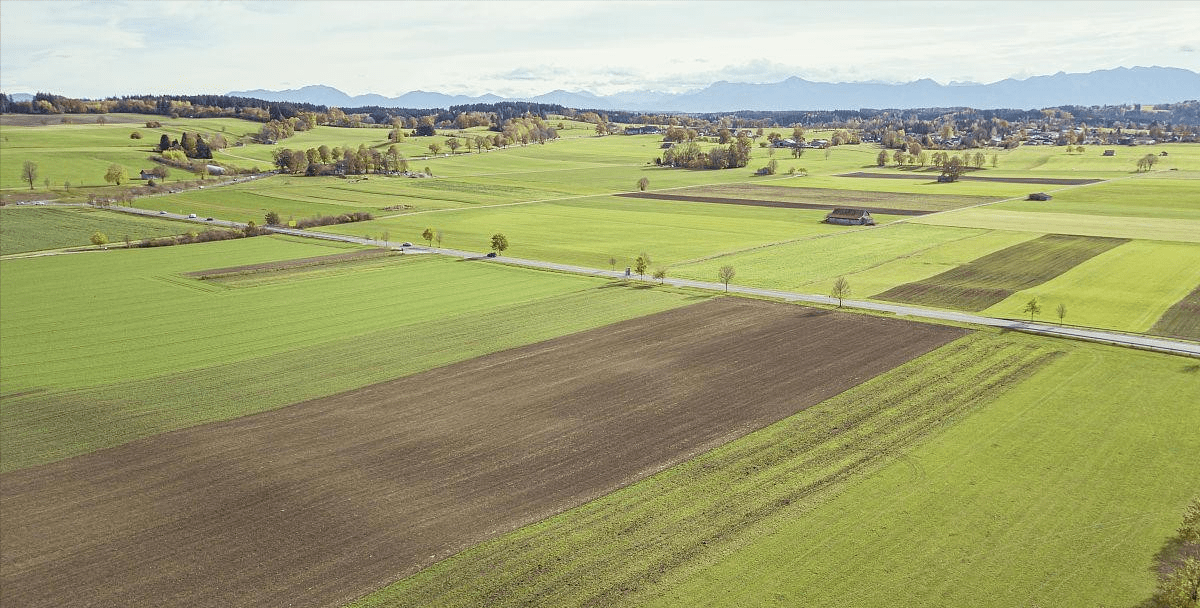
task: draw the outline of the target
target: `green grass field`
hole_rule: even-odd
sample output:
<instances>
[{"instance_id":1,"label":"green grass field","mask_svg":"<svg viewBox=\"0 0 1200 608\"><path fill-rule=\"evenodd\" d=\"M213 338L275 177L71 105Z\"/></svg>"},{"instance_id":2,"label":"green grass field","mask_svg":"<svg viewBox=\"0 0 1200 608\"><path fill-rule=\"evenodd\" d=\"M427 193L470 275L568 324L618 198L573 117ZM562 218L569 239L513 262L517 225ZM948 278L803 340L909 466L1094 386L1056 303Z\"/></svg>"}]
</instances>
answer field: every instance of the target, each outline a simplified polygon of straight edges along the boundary
<instances>
[{"instance_id":1,"label":"green grass field","mask_svg":"<svg viewBox=\"0 0 1200 608\"><path fill-rule=\"evenodd\" d=\"M1200 398L1195 366L1187 359L1026 336L983 333L962 339L785 420L591 503L468 550L352 604L355 608L413 606L739 605L905 606L1135 605L1152 592L1154 553L1173 533L1183 506L1200 488L1191 472L1200 466L1200 437L1189 430L1200 421L1200 410L1178 406Z\"/></svg>"},{"instance_id":2,"label":"green grass field","mask_svg":"<svg viewBox=\"0 0 1200 608\"><path fill-rule=\"evenodd\" d=\"M4 255L68 247L89 245L92 234L97 231L103 233L111 244L122 243L127 235L133 241L147 238L180 234L196 229L194 224L163 219L137 216L91 208L12 207L0 208L0 255Z\"/></svg>"},{"instance_id":3,"label":"green grass field","mask_svg":"<svg viewBox=\"0 0 1200 608\"><path fill-rule=\"evenodd\" d=\"M682 305L690 296L665 290L611 288L606 281L428 256L390 256L372 264L264 273L261 282L243 277L233 285L182 277L185 272L343 252L314 241L261 237L195 245L4 261L0 275L0 395L0 440L4 447L0 470L11 470L68 457L174 429L241 416L420 371L475 356Z\"/></svg>"},{"instance_id":4,"label":"green grass field","mask_svg":"<svg viewBox=\"0 0 1200 608\"><path fill-rule=\"evenodd\" d=\"M1174 305L1200 284L1200 244L1147 241L1133 241L1104 252L1079 264L1047 282L1017 292L980 312L989 316L1021 318L1023 308L1030 299L1037 298L1043 309L1038 319L1044 322L1058 322L1056 308L1060 303L1066 307L1065 323L1083 326L1141 333L1146 332Z\"/></svg>"},{"instance_id":5,"label":"green grass field","mask_svg":"<svg viewBox=\"0 0 1200 608\"><path fill-rule=\"evenodd\" d=\"M887 291L873 295L874 299L972 311L980 311L1001 301L1019 291L1040 285L1085 262L1090 259L1127 242L1123 240L1050 234L1014 245L927 279L898 286Z\"/></svg>"}]
</instances>

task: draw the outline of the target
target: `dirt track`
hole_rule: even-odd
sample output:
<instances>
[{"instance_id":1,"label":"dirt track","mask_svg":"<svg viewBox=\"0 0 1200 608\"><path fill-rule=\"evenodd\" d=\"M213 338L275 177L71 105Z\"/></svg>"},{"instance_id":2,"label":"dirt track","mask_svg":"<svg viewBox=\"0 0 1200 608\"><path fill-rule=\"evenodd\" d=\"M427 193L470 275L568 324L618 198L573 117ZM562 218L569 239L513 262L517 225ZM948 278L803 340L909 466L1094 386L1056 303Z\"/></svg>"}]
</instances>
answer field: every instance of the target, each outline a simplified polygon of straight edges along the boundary
<instances>
[{"instance_id":1,"label":"dirt track","mask_svg":"<svg viewBox=\"0 0 1200 608\"><path fill-rule=\"evenodd\" d=\"M476 359L268 413L170 433L69 460L0 476L0 603L4 606L336 606L483 540L582 503L816 403L963 334L963 330L731 298L723 298Z\"/></svg>"},{"instance_id":2,"label":"dirt track","mask_svg":"<svg viewBox=\"0 0 1200 608\"><path fill-rule=\"evenodd\" d=\"M749 199L666 194L662 193L632 192L619 194L615 196L660 200L714 203L769 207L822 210L832 210L839 207L836 205ZM916 210L889 208L863 207L852 201L847 201L839 206L865 210L870 213L909 216L916 216L934 213L930 210Z\"/></svg>"}]
</instances>

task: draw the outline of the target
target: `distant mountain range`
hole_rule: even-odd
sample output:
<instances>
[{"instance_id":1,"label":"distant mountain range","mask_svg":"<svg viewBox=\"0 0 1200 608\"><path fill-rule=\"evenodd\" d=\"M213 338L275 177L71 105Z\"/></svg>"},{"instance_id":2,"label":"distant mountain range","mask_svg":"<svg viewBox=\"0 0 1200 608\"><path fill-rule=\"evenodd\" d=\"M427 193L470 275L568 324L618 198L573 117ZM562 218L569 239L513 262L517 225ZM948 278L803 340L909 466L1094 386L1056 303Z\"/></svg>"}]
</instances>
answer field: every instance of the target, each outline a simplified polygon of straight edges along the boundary
<instances>
[{"instance_id":1,"label":"distant mountain range","mask_svg":"<svg viewBox=\"0 0 1200 608\"><path fill-rule=\"evenodd\" d=\"M1018 80L1008 79L989 84L961 83L942 85L928 79L901 84L863 82L849 83L821 83L793 77L777 83L762 84L718 82L700 90L676 94L648 91L633 91L604 96L591 93L559 90L532 97L506 98L491 94L474 97L416 90L394 98L375 94L350 96L332 87L317 85L282 91L257 90L231 91L228 95L275 101L301 102L345 108L369 106L415 108L446 108L450 106L507 101L526 101L559 105L579 109L701 113L746 110L817 110L951 107L1032 109L1068 105L1103 105L1168 103L1200 99L1200 74L1186 69L1157 67L1132 67L1071 74L1061 73Z\"/></svg>"}]
</instances>

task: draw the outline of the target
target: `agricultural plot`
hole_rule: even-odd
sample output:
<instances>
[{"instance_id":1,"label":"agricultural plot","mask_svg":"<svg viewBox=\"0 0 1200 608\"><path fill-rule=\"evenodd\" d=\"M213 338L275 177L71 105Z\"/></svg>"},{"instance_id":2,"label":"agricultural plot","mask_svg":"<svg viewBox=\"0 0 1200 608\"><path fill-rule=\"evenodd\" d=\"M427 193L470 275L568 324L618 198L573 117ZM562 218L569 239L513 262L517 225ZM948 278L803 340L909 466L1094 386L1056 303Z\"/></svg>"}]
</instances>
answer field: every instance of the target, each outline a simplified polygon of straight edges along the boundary
<instances>
[{"instance_id":1,"label":"agricultural plot","mask_svg":"<svg viewBox=\"0 0 1200 608\"><path fill-rule=\"evenodd\" d=\"M943 211L995 201L994 197L986 197L945 194L919 194L821 188L789 187L773 185L743 184L703 186L673 190L669 193L673 195L723 198L742 200L812 204L827 208L844 207L909 210L925 212Z\"/></svg>"},{"instance_id":2,"label":"agricultural plot","mask_svg":"<svg viewBox=\"0 0 1200 608\"><path fill-rule=\"evenodd\" d=\"M914 222L931 225L1033 232L1050 232L1097 237L1172 241L1200 243L1200 219L1173 219L1157 217L1123 217L1077 213L1063 213L1051 211L1016 211L1003 209L978 208L953 211L910 219Z\"/></svg>"},{"instance_id":3,"label":"agricultural plot","mask_svg":"<svg viewBox=\"0 0 1200 608\"><path fill-rule=\"evenodd\" d=\"M1044 283L1017 292L983 311L984 315L1005 318L1029 318L1022 311L1027 302L1035 298L1041 303L1042 311L1036 319L1045 322L1058 322L1057 306L1065 306L1065 324L1140 333L1146 332L1174 305L1200 284L1200 244L1147 241L1133 241L1099 254Z\"/></svg>"},{"instance_id":4,"label":"agricultural plot","mask_svg":"<svg viewBox=\"0 0 1200 608\"><path fill-rule=\"evenodd\" d=\"M967 264L927 279L899 286L873 296L873 299L971 311L980 311L1001 301L1019 291L1042 284L1093 257L1127 242L1121 239L1079 237L1064 235L1047 235L1025 242L979 258Z\"/></svg>"},{"instance_id":5,"label":"agricultural plot","mask_svg":"<svg viewBox=\"0 0 1200 608\"><path fill-rule=\"evenodd\" d=\"M424 256L387 256L335 263L296 265L292 260L360 251L305 239L261 237L156 249L115 250L49 258L5 260L0 271L0 423L0 469L7 471L68 458L163 432L264 411L488 353L682 305L690 296L668 290L625 289L600 280ZM263 271L202 280L184 274L257 264ZM99 291L79 288L98 276L106 277Z\"/></svg>"},{"instance_id":6,"label":"agricultural plot","mask_svg":"<svg viewBox=\"0 0 1200 608\"><path fill-rule=\"evenodd\" d=\"M837 277L865 271L898 260L908 260L925 252L961 241L971 243L972 258L976 249L975 241L988 231L900 224L883 229L873 228L840 227L838 232L807 237L784 243L770 245L728 255L721 255L676 265L670 268L671 276L700 280L713 280L721 266L731 265L737 270L737 284L774 289L810 291L814 284L822 284Z\"/></svg>"},{"instance_id":7,"label":"agricultural plot","mask_svg":"<svg viewBox=\"0 0 1200 608\"><path fill-rule=\"evenodd\" d=\"M89 245L92 234L97 231L103 233L111 243L122 243L126 236L135 241L146 238L180 234L195 229L194 224L155 218L130 215L90 208L6 207L0 210L0 255L5 255L68 247Z\"/></svg>"},{"instance_id":8,"label":"agricultural plot","mask_svg":"<svg viewBox=\"0 0 1200 608\"><path fill-rule=\"evenodd\" d=\"M1148 333L1164 336L1196 341L1200 341L1200 285L1166 311L1150 329Z\"/></svg>"},{"instance_id":9,"label":"agricultural plot","mask_svg":"<svg viewBox=\"0 0 1200 608\"><path fill-rule=\"evenodd\" d=\"M965 334L957 329L736 299L720 299L507 351L260 415L145 439L100 453L0 476L4 490L0 505L2 606L56 606L83 602L129 605L257 606L293 602L299 592L309 605L336 605L493 536L571 508L790 415Z\"/></svg>"},{"instance_id":10,"label":"agricultural plot","mask_svg":"<svg viewBox=\"0 0 1200 608\"><path fill-rule=\"evenodd\" d=\"M699 257L818 234L834 234L842 228L823 224L824 211L770 208L675 201L653 201L616 197L582 197L563 201L397 215L369 222L327 227L322 231L351 235L390 233L391 240L418 240L427 227L444 233L444 247L466 250L487 251L492 234L503 233L511 244L505 255L601 268L631 266L634 259L643 252L649 253L655 267Z\"/></svg>"},{"instance_id":11,"label":"agricultural plot","mask_svg":"<svg viewBox=\"0 0 1200 608\"><path fill-rule=\"evenodd\" d=\"M1188 359L1010 334L973 334L778 423L596 501L476 547L354 603L354 608L416 606L740 605L907 606L1136 605L1153 591L1153 554L1173 533L1184 504L1200 489L1190 472L1200 465L1200 439L1188 428L1200 422L1200 409L1177 407L1182 400L1199 400L1194 367Z\"/></svg>"},{"instance_id":12,"label":"agricultural plot","mask_svg":"<svg viewBox=\"0 0 1200 608\"><path fill-rule=\"evenodd\" d=\"M1200 180L1140 177L1116 180L1086 188L1063 190L1054 194L1053 200L1045 202L1021 200L1010 201L995 205L991 209L1024 212L1045 212L1093 216L1110 216L1117 225L1126 222L1128 218L1154 218L1195 221L1200 219Z\"/></svg>"},{"instance_id":13,"label":"agricultural plot","mask_svg":"<svg viewBox=\"0 0 1200 608\"><path fill-rule=\"evenodd\" d=\"M1148 600L1155 587L1155 555L1173 536L1185 506L1200 490L1194 471L1200 466L1200 436L1190 431L1200 422L1200 409L1180 405L1200 401L1197 368L1192 360L1094 346L1041 343L1041 348L1065 352L972 414L946 423L945 432L826 502L801 506L763 526L741 546L698 563L696 568L649 590L642 605L759 606L783 604L831 606L1136 606Z\"/></svg>"}]
</instances>

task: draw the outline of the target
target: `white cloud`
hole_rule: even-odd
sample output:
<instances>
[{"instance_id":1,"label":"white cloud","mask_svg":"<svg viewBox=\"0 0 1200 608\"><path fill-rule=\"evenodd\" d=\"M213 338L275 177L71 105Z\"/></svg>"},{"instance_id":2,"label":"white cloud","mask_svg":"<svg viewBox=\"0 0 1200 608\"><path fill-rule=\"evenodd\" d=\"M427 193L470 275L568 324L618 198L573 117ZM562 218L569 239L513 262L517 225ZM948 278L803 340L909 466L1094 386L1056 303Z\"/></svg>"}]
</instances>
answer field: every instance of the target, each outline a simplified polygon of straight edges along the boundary
<instances>
[{"instance_id":1,"label":"white cloud","mask_svg":"<svg viewBox=\"0 0 1200 608\"><path fill-rule=\"evenodd\" d=\"M221 93L231 90L327 84L351 94L376 93L392 96L419 89L461 94L537 95L554 89L587 90L602 94L641 89L676 91L698 88L716 81L777 82L791 76L820 81L905 81L919 79L993 82L1004 78L1154 64L1200 70L1190 25L1200 21L1200 2L1043 2L382 2L254 2L202 1L37 3L25 0L0 0L0 88L11 93L40 90L90 97L137 93Z\"/></svg>"}]
</instances>

